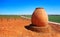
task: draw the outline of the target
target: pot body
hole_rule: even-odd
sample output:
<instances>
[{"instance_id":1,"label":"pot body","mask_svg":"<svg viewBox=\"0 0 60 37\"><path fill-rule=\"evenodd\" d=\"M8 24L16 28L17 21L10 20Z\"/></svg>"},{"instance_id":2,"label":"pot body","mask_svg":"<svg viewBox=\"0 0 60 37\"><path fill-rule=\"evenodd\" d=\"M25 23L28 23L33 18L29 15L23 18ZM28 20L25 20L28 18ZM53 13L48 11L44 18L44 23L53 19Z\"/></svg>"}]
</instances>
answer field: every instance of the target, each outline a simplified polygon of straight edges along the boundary
<instances>
[{"instance_id":1,"label":"pot body","mask_svg":"<svg viewBox=\"0 0 60 37\"><path fill-rule=\"evenodd\" d=\"M32 15L31 21L33 25L35 25L41 27L48 25L48 16L44 9L42 8L36 8Z\"/></svg>"}]
</instances>

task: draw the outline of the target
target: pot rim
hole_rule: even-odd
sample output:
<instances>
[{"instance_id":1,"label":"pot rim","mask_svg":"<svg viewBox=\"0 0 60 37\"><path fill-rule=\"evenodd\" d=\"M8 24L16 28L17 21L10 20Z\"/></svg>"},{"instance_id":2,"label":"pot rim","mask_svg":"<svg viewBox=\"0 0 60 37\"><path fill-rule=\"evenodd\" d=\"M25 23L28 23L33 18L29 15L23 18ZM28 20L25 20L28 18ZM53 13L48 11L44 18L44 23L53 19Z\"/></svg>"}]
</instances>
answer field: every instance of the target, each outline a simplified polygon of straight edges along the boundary
<instances>
[{"instance_id":1,"label":"pot rim","mask_svg":"<svg viewBox=\"0 0 60 37\"><path fill-rule=\"evenodd\" d=\"M43 9L45 8L39 7L35 8L38 9Z\"/></svg>"}]
</instances>

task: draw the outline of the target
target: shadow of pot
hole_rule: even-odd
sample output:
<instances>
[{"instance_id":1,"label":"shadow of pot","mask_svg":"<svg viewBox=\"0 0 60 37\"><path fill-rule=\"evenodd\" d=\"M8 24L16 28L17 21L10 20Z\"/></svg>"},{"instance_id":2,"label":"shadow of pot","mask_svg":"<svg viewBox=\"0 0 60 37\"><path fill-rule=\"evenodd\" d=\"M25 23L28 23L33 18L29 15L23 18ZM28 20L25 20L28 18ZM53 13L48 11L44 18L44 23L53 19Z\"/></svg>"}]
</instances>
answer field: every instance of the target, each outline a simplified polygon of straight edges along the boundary
<instances>
[{"instance_id":1,"label":"shadow of pot","mask_svg":"<svg viewBox=\"0 0 60 37\"><path fill-rule=\"evenodd\" d=\"M50 27L49 26L45 27L40 27L30 24L29 26L25 26L26 29L36 32L45 33L49 33L50 31Z\"/></svg>"}]
</instances>

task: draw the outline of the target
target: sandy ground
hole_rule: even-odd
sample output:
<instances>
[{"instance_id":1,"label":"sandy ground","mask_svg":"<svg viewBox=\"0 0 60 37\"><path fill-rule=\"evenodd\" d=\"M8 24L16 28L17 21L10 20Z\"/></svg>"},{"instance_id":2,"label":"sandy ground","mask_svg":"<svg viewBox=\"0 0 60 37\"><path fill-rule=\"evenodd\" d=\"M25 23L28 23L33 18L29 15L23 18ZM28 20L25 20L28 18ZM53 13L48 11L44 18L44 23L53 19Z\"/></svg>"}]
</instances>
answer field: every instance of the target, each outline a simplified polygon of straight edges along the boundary
<instances>
[{"instance_id":1,"label":"sandy ground","mask_svg":"<svg viewBox=\"0 0 60 37\"><path fill-rule=\"evenodd\" d=\"M51 27L50 32L46 33L41 32L37 32L26 29L25 26L27 26L31 24L31 20L29 19L20 18L16 19L12 18L6 19L8 18L0 18L0 37L60 37L60 26L51 24L50 22L49 25L50 29Z\"/></svg>"}]
</instances>

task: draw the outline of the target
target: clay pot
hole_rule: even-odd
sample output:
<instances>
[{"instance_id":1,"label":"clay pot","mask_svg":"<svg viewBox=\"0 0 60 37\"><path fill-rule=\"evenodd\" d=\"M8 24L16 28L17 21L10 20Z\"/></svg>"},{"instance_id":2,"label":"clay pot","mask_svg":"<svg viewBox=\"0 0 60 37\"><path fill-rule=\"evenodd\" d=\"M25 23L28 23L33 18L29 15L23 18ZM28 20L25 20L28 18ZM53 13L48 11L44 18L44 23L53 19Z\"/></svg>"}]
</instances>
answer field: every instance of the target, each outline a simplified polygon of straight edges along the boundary
<instances>
[{"instance_id":1,"label":"clay pot","mask_svg":"<svg viewBox=\"0 0 60 37\"><path fill-rule=\"evenodd\" d=\"M47 25L48 25L48 16L44 9L45 8L36 8L32 15L31 21L33 25L35 25L39 27L43 27Z\"/></svg>"}]
</instances>

